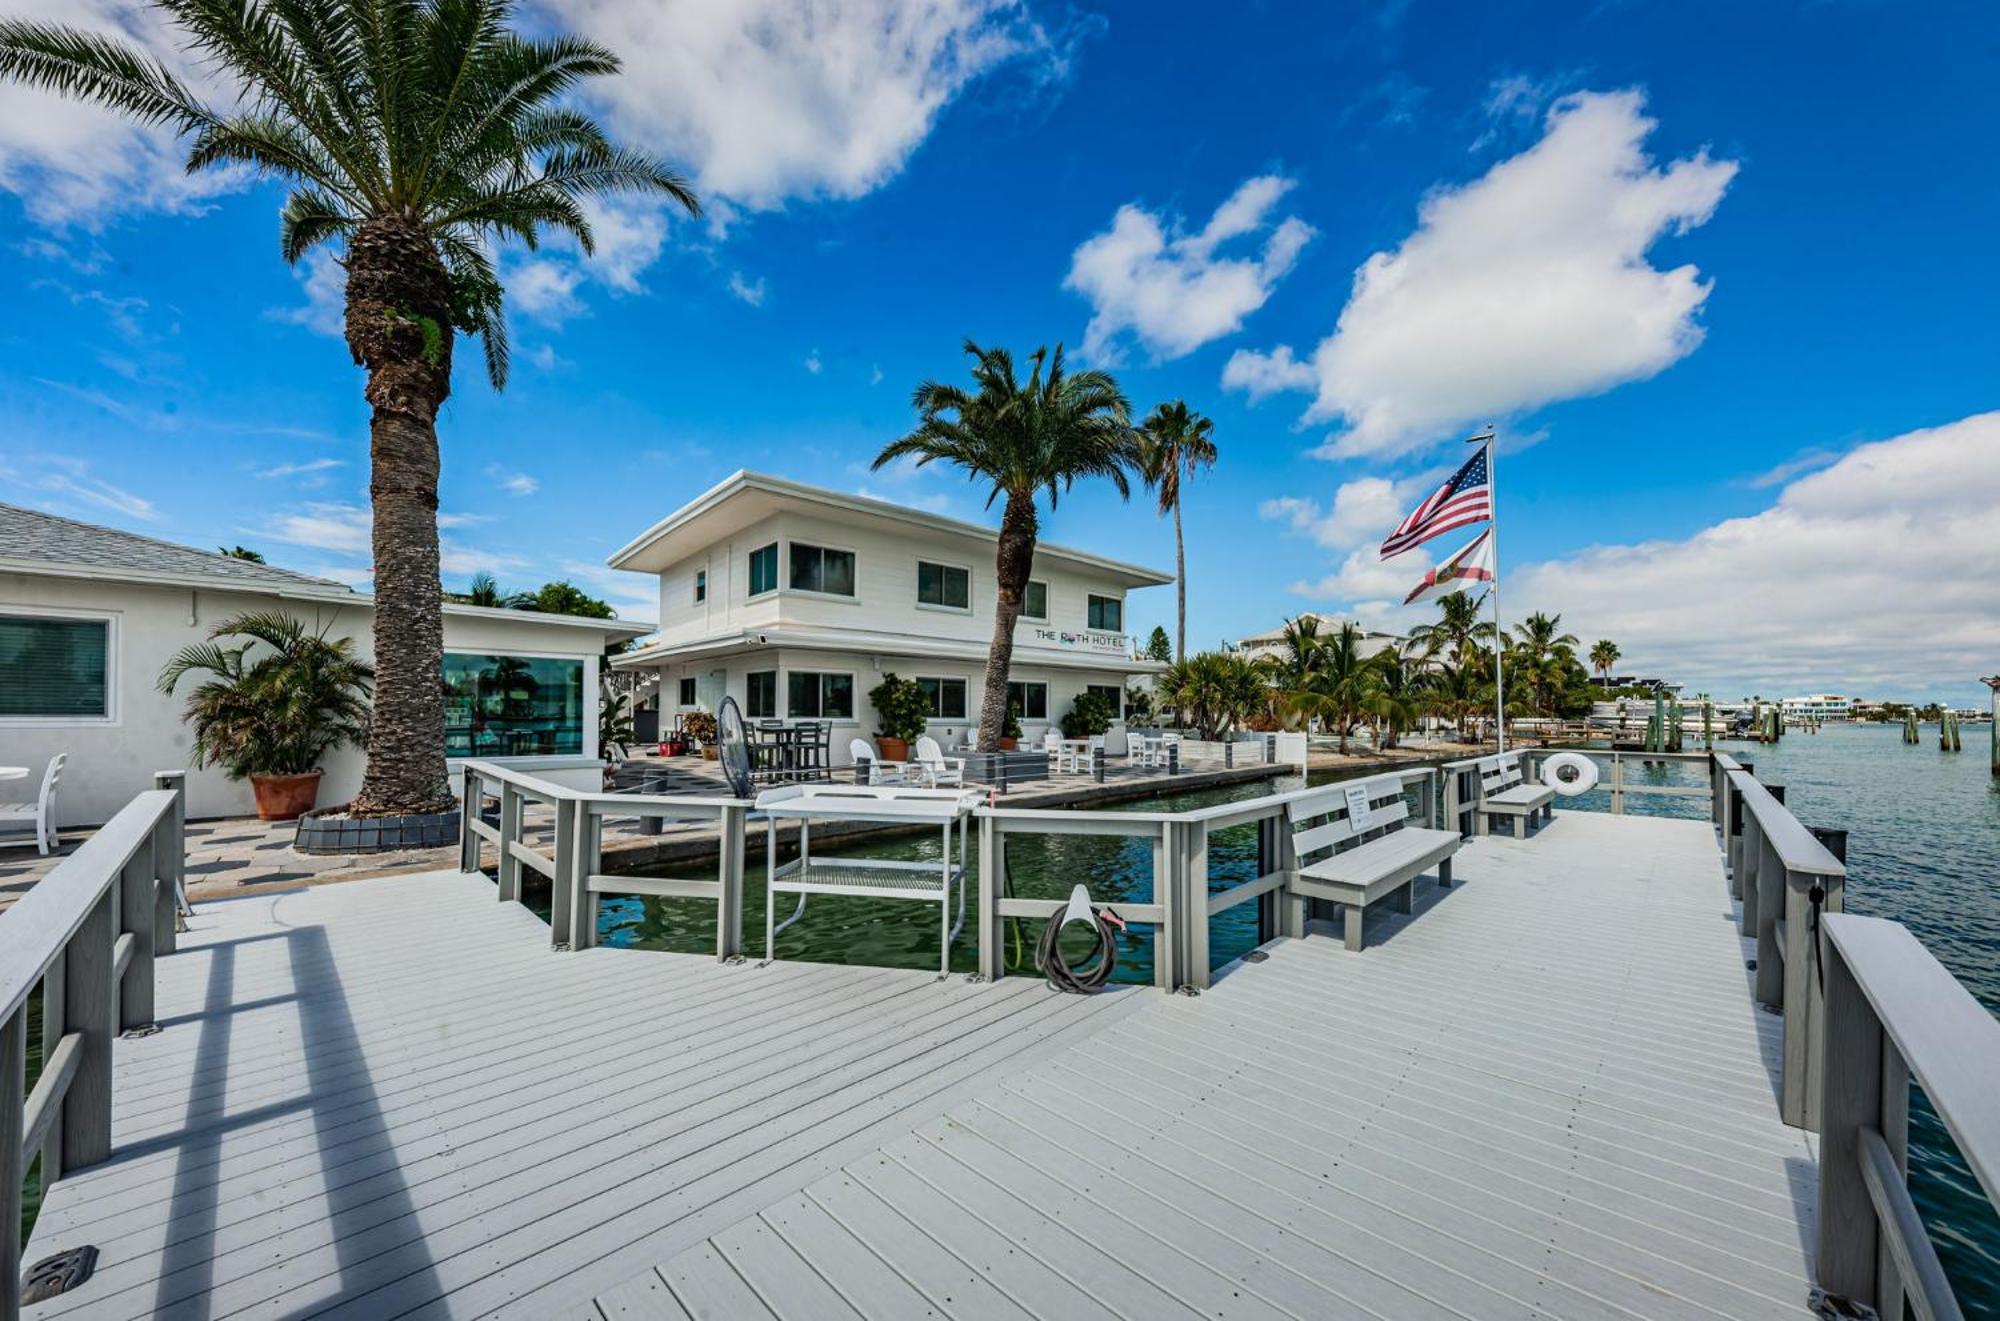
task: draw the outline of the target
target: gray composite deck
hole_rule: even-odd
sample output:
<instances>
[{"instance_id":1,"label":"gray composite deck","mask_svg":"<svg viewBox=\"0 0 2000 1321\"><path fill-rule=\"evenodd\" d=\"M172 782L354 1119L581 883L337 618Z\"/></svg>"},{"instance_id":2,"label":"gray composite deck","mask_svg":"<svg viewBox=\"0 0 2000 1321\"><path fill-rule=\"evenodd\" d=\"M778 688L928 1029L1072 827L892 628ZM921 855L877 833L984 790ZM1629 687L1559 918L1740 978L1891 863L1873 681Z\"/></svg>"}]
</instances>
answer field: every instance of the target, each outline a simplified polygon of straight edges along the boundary
<instances>
[{"instance_id":1,"label":"gray composite deck","mask_svg":"<svg viewBox=\"0 0 2000 1321\"><path fill-rule=\"evenodd\" d=\"M548 952L546 928L479 879L443 872L203 906L184 952L160 962L159 1036L119 1043L113 1159L56 1185L28 1257L87 1241L103 1251L97 1276L75 1296L27 1308L27 1317L262 1316L1171 1317L1803 1316L1815 1178L1806 1136L1779 1124L1773 1087L1778 1021L1755 1010L1707 824L1565 813L1535 839L1481 838L1460 852L1454 890L1421 889L1416 915L1370 915L1370 949L1351 955L1332 937L1282 943L1192 1000L1140 989L1089 999L1060 997L1025 977L992 987L909 972L787 964L767 968L638 951Z\"/></svg>"}]
</instances>

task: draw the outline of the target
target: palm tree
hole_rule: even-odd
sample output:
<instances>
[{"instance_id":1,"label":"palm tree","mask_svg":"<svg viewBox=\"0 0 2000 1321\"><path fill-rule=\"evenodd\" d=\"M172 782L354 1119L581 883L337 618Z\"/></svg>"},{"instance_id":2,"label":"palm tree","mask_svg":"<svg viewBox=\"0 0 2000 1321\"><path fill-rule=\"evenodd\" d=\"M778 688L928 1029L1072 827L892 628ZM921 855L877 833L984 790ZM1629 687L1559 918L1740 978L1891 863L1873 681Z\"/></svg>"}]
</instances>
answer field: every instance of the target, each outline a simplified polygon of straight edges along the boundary
<instances>
[{"instance_id":1,"label":"palm tree","mask_svg":"<svg viewBox=\"0 0 2000 1321\"><path fill-rule=\"evenodd\" d=\"M1414 646L1406 642L1387 646L1371 658L1375 673L1373 689L1366 700L1367 710L1375 719L1381 732L1377 747L1388 749L1397 747L1401 733L1416 726L1419 716L1431 708L1429 685L1429 660Z\"/></svg>"},{"instance_id":2,"label":"palm tree","mask_svg":"<svg viewBox=\"0 0 2000 1321\"><path fill-rule=\"evenodd\" d=\"M1217 452L1212 440L1212 420L1190 410L1183 399L1158 405L1140 426L1138 441L1139 467L1146 484L1157 493L1160 515L1173 514L1176 545L1177 624L1176 637L1176 659L1185 657L1186 602L1187 598L1182 515L1182 479L1216 463Z\"/></svg>"},{"instance_id":3,"label":"palm tree","mask_svg":"<svg viewBox=\"0 0 2000 1321\"><path fill-rule=\"evenodd\" d=\"M977 746L984 751L997 750L1007 707L1007 689L1015 629L1032 566L1038 530L1037 496L1046 491L1051 510L1078 478L1101 477L1111 481L1123 497L1129 497L1128 470L1135 461L1128 401L1110 374L1097 370L1067 373L1062 345L1033 352L1030 379L1021 383L1008 350L983 348L968 338L963 350L973 361L974 390L930 380L912 392L919 423L910 433L886 445L873 461L874 469L909 456L920 467L941 460L963 468L971 480L991 483L986 505L1005 498L996 551L997 604L981 707Z\"/></svg>"},{"instance_id":4,"label":"palm tree","mask_svg":"<svg viewBox=\"0 0 2000 1321\"><path fill-rule=\"evenodd\" d=\"M1245 720L1268 711L1270 698L1263 671L1254 663L1237 654L1210 650L1173 662L1158 680L1161 699L1174 706L1180 725L1192 724L1203 739L1216 739Z\"/></svg>"},{"instance_id":5,"label":"palm tree","mask_svg":"<svg viewBox=\"0 0 2000 1321\"><path fill-rule=\"evenodd\" d=\"M1553 655L1560 647L1575 647L1579 640L1574 634L1559 633L1561 614L1551 616L1536 611L1514 628L1515 637L1514 648L1521 652L1528 662L1538 664Z\"/></svg>"},{"instance_id":6,"label":"palm tree","mask_svg":"<svg viewBox=\"0 0 2000 1321\"><path fill-rule=\"evenodd\" d=\"M1422 648L1428 657L1447 656L1453 663L1464 664L1473 653L1489 643L1494 635L1494 624L1479 619L1479 601L1464 592L1454 592L1440 599L1440 618L1436 622L1417 626L1410 631L1409 640Z\"/></svg>"},{"instance_id":7,"label":"palm tree","mask_svg":"<svg viewBox=\"0 0 2000 1321\"><path fill-rule=\"evenodd\" d=\"M194 727L193 765L221 764L230 777L302 774L317 769L323 756L335 746L364 740L369 722L369 694L375 671L355 655L351 638L329 639L324 628L315 634L299 619L279 611L249 612L223 620L209 630L208 641L180 648L156 679L159 692L170 696L189 673L207 675L189 694L183 717ZM240 645L223 645L224 638L242 639Z\"/></svg>"},{"instance_id":8,"label":"palm tree","mask_svg":"<svg viewBox=\"0 0 2000 1321\"><path fill-rule=\"evenodd\" d=\"M618 59L594 43L564 35L524 37L510 30L514 0L154 0L210 69L235 84L236 97L211 106L159 62L113 37L20 19L0 21L0 78L105 105L147 125L165 125L190 138L188 168L247 167L292 189L281 214L280 254L293 265L324 245L345 244L345 336L354 362L366 369L370 421L377 686L366 773L352 810L363 816L420 812L450 805L444 758L436 416L450 391L454 339L460 332L481 338L487 377L497 390L507 379L508 347L492 244L512 237L532 247L547 230L567 234L590 252L593 238L580 202L590 196L629 189L664 194L696 214L698 201L680 177L651 155L615 146L569 95L582 80L616 71Z\"/></svg>"},{"instance_id":9,"label":"palm tree","mask_svg":"<svg viewBox=\"0 0 2000 1321\"><path fill-rule=\"evenodd\" d=\"M1589 657L1592 667L1599 675L1602 681L1608 684L1615 666L1622 656L1620 648L1610 639L1601 639L1592 644L1589 653Z\"/></svg>"},{"instance_id":10,"label":"palm tree","mask_svg":"<svg viewBox=\"0 0 2000 1321\"><path fill-rule=\"evenodd\" d=\"M1317 717L1336 726L1339 753L1346 754L1352 725L1366 712L1379 689L1379 677L1372 659L1362 654L1363 632L1352 621L1343 623L1337 632L1319 639L1313 651L1315 662L1301 686L1280 691L1279 704L1288 712L1309 719Z\"/></svg>"}]
</instances>

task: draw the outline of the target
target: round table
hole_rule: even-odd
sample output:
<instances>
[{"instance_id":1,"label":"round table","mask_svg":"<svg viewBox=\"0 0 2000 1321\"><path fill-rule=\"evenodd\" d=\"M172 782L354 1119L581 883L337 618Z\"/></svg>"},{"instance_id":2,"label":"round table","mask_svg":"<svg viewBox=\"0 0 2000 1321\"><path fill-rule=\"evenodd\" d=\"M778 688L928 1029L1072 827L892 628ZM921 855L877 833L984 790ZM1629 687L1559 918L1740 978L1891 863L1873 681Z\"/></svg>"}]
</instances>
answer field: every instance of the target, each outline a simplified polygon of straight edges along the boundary
<instances>
[{"instance_id":1,"label":"round table","mask_svg":"<svg viewBox=\"0 0 2000 1321\"><path fill-rule=\"evenodd\" d=\"M0 765L0 780L25 779L31 771L28 767Z\"/></svg>"}]
</instances>

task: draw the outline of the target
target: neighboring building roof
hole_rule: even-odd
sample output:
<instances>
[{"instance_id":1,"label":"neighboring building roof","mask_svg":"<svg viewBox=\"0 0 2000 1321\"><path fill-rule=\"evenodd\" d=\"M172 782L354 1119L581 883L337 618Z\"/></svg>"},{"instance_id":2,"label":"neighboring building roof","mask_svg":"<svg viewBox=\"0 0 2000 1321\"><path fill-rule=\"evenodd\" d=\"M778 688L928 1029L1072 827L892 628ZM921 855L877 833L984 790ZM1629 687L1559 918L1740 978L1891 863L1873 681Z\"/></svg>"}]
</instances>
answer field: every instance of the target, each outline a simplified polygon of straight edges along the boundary
<instances>
[{"instance_id":1,"label":"neighboring building roof","mask_svg":"<svg viewBox=\"0 0 2000 1321\"><path fill-rule=\"evenodd\" d=\"M667 662L710 658L776 648L951 659L984 665L989 656L989 644L983 641L930 638L857 629L774 627L741 630L669 643L655 643L613 658L613 669L645 668ZM1120 673L1128 676L1164 672L1166 664L1123 655L1016 647L1013 664L1022 671L1034 668L1083 669Z\"/></svg>"},{"instance_id":2,"label":"neighboring building roof","mask_svg":"<svg viewBox=\"0 0 2000 1321\"><path fill-rule=\"evenodd\" d=\"M0 502L0 571L160 586L243 592L372 608L374 598L335 581ZM446 601L442 610L450 615L596 629L609 637L632 638L655 631L653 624L473 606Z\"/></svg>"},{"instance_id":3,"label":"neighboring building roof","mask_svg":"<svg viewBox=\"0 0 2000 1321\"><path fill-rule=\"evenodd\" d=\"M1236 645L1240 648L1250 648L1283 644L1286 626L1282 626L1240 639ZM1336 615L1329 615L1316 612L1305 612L1296 618L1317 620L1321 636L1336 631L1344 624L1352 621ZM1364 639L1395 639L1401 636L1392 632L1370 629L1362 626Z\"/></svg>"},{"instance_id":4,"label":"neighboring building roof","mask_svg":"<svg viewBox=\"0 0 2000 1321\"><path fill-rule=\"evenodd\" d=\"M833 516L860 517L898 522L931 531L994 543L998 534L994 528L931 514L885 501L850 494L774 476L740 470L669 515L611 556L607 562L613 568L656 573L784 507L810 507ZM1173 574L1040 540L1036 545L1036 561L1060 560L1095 570L1132 587L1172 584Z\"/></svg>"}]
</instances>

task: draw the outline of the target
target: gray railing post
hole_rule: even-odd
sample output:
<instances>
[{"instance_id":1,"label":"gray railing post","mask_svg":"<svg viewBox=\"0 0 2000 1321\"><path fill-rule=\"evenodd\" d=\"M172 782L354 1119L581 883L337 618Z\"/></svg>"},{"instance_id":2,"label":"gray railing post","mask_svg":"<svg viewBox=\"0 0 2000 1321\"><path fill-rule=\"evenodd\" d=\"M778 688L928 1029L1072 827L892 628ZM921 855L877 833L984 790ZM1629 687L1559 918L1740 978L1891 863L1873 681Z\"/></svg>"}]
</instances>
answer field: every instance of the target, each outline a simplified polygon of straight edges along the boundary
<instances>
[{"instance_id":1,"label":"gray railing post","mask_svg":"<svg viewBox=\"0 0 2000 1321\"><path fill-rule=\"evenodd\" d=\"M106 1159L111 1153L112 1055L119 1006L115 962L116 892L109 886L90 910L68 944L65 956L63 1006L65 1033L79 1033L78 1069L65 1094L60 1121L64 1168L84 1167Z\"/></svg>"},{"instance_id":2,"label":"gray railing post","mask_svg":"<svg viewBox=\"0 0 2000 1321\"><path fill-rule=\"evenodd\" d=\"M1625 763L1621 755L1614 750L1611 757L1611 776L1609 789L1611 806L1610 810L1613 815L1625 814Z\"/></svg>"},{"instance_id":3,"label":"gray railing post","mask_svg":"<svg viewBox=\"0 0 2000 1321\"><path fill-rule=\"evenodd\" d=\"M1004 838L995 819L989 815L980 817L979 833L978 923L976 937L980 975L990 982L999 980L1004 974L1004 942L1003 921L998 913L1004 870Z\"/></svg>"},{"instance_id":4,"label":"gray railing post","mask_svg":"<svg viewBox=\"0 0 2000 1321\"><path fill-rule=\"evenodd\" d=\"M472 825L480 812L482 805L481 782L477 773L470 765L462 765L460 770L461 784L461 828L459 844L459 869L463 874L479 871L479 838Z\"/></svg>"},{"instance_id":5,"label":"gray railing post","mask_svg":"<svg viewBox=\"0 0 2000 1321\"><path fill-rule=\"evenodd\" d=\"M595 819L582 799L557 798L551 805L554 813L553 875L550 879L551 892L550 929L552 946L558 949L581 949L576 933L588 886L588 876L597 870L596 860L589 849L582 847L582 837L588 833L588 822Z\"/></svg>"},{"instance_id":6,"label":"gray railing post","mask_svg":"<svg viewBox=\"0 0 2000 1321\"><path fill-rule=\"evenodd\" d=\"M0 1021L0 1316L11 1320L19 1316L22 1266L22 1193L25 1177L22 1148L25 1132L27 1015L25 1006Z\"/></svg>"},{"instance_id":7,"label":"gray railing post","mask_svg":"<svg viewBox=\"0 0 2000 1321\"><path fill-rule=\"evenodd\" d=\"M155 1027L155 933L157 926L157 895L160 887L156 873L153 836L148 835L122 867L115 887L120 913L117 925L131 940L129 960L119 980L118 1025L120 1032Z\"/></svg>"},{"instance_id":8,"label":"gray railing post","mask_svg":"<svg viewBox=\"0 0 2000 1321\"><path fill-rule=\"evenodd\" d=\"M1259 878L1272 874L1279 866L1278 834L1281 818L1275 815L1262 818L1257 823L1258 838L1256 864L1256 873ZM1274 938L1277 931L1279 891L1269 891L1257 898L1257 942L1261 944Z\"/></svg>"},{"instance_id":9,"label":"gray railing post","mask_svg":"<svg viewBox=\"0 0 2000 1321\"><path fill-rule=\"evenodd\" d=\"M1234 757L1235 739L1226 737L1224 741L1225 755L1225 768L1234 769Z\"/></svg>"},{"instance_id":10,"label":"gray railing post","mask_svg":"<svg viewBox=\"0 0 2000 1321\"><path fill-rule=\"evenodd\" d=\"M172 811L163 815L155 825L153 839L155 874L158 882L153 923L155 956L170 954L177 949L177 934L182 928L181 903L185 888L186 851L185 845L186 797L186 772L179 770L157 772L154 777L154 788L174 792L175 801Z\"/></svg>"},{"instance_id":11,"label":"gray railing post","mask_svg":"<svg viewBox=\"0 0 2000 1321\"><path fill-rule=\"evenodd\" d=\"M1824 1091L1820 1143L1816 1268L1818 1284L1830 1293L1875 1307L1884 1316L1901 1315L1903 1283L1889 1252L1863 1172L1863 1134L1872 1129L1881 1134L1900 1170L1907 1171L1908 1069L1833 941L1822 941L1825 982L1823 1050L1830 1066Z\"/></svg>"},{"instance_id":12,"label":"gray railing post","mask_svg":"<svg viewBox=\"0 0 2000 1321\"><path fill-rule=\"evenodd\" d=\"M1102 784L1105 779L1105 753L1103 748L1093 746L1091 750L1091 758L1092 776L1097 783Z\"/></svg>"},{"instance_id":13,"label":"gray railing post","mask_svg":"<svg viewBox=\"0 0 2000 1321\"><path fill-rule=\"evenodd\" d=\"M725 963L742 957L742 921L748 805L738 804L723 808L719 824L720 836L718 862L719 884L717 930L717 957Z\"/></svg>"},{"instance_id":14,"label":"gray railing post","mask_svg":"<svg viewBox=\"0 0 2000 1321\"><path fill-rule=\"evenodd\" d=\"M1199 820L1180 823L1182 902L1181 912L1185 934L1181 942L1184 963L1178 984L1204 991L1210 984L1209 922L1207 909L1208 889L1208 837L1206 825Z\"/></svg>"},{"instance_id":15,"label":"gray railing post","mask_svg":"<svg viewBox=\"0 0 2000 1321\"><path fill-rule=\"evenodd\" d=\"M1179 878L1180 862L1178 831L1173 820L1160 822L1159 833L1152 838L1152 900L1163 908L1163 921L1156 930L1154 945L1156 986L1165 991L1173 991L1178 985L1179 944L1182 924L1178 919L1182 901Z\"/></svg>"},{"instance_id":16,"label":"gray railing post","mask_svg":"<svg viewBox=\"0 0 2000 1321\"><path fill-rule=\"evenodd\" d=\"M1750 936L1756 935L1760 898L1759 873L1762 850L1761 827L1756 814L1746 811L1740 797L1738 801L1740 835L1734 854L1740 889L1739 935Z\"/></svg>"},{"instance_id":17,"label":"gray railing post","mask_svg":"<svg viewBox=\"0 0 2000 1321\"><path fill-rule=\"evenodd\" d=\"M1168 772L1170 776L1178 776L1180 772L1179 744L1177 743L1169 746L1167 750Z\"/></svg>"},{"instance_id":18,"label":"gray railing post","mask_svg":"<svg viewBox=\"0 0 2000 1321\"><path fill-rule=\"evenodd\" d=\"M521 861L512 854L511 845L521 837L523 802L519 788L504 780L501 785L499 836L496 848L498 856L497 896L500 901L518 901L521 889Z\"/></svg>"},{"instance_id":19,"label":"gray railing post","mask_svg":"<svg viewBox=\"0 0 2000 1321\"><path fill-rule=\"evenodd\" d=\"M59 950L50 962L42 978L42 1024L41 1057L45 1064L52 1059L67 1028L66 989L67 955ZM50 1124L42 1146L40 1183L46 1190L65 1170L62 1123Z\"/></svg>"}]
</instances>

